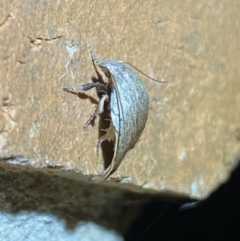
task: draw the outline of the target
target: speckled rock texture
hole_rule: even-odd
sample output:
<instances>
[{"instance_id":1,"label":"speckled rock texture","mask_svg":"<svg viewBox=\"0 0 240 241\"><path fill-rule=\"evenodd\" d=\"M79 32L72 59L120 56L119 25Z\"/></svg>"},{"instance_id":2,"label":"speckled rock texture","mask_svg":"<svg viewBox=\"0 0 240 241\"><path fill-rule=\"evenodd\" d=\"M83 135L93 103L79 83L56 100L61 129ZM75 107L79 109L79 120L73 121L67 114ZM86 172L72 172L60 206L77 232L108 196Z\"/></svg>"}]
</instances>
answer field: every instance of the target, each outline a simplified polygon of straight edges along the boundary
<instances>
[{"instance_id":1,"label":"speckled rock texture","mask_svg":"<svg viewBox=\"0 0 240 241\"><path fill-rule=\"evenodd\" d=\"M125 177L128 182L158 191L169 190L200 198L207 195L226 179L240 153L240 84L239 80L240 46L239 1L216 0L204 1L125 1L19 1L5 1L0 7L0 108L0 155L3 160L0 165L6 168L2 163L11 161L13 170L17 171L20 165L27 165L35 168L39 171L48 166L62 167L65 171L77 171L77 179L87 181L89 175L101 173L104 168L101 152L97 158L96 151L99 135L99 124L98 119L86 130L82 129L99 97L93 89L80 98L63 92L63 87L77 86L90 81L96 75L88 51L93 51L100 60L124 60L133 64L150 76L169 83L162 84L149 80L139 73L145 84L150 96L150 104L148 120L144 131L135 147L129 152L113 177ZM114 181L110 180L102 183L110 186Z\"/></svg>"}]
</instances>

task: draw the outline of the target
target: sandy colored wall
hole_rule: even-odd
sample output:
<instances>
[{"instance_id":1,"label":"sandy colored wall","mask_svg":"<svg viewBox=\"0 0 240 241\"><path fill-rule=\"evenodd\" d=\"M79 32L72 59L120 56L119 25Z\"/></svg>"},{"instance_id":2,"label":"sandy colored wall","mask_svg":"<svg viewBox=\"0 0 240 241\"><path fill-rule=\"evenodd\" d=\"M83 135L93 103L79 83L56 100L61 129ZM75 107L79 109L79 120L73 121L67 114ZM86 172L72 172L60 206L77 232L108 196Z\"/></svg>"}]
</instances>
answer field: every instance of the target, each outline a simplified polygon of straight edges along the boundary
<instances>
[{"instance_id":1,"label":"sandy colored wall","mask_svg":"<svg viewBox=\"0 0 240 241\"><path fill-rule=\"evenodd\" d=\"M82 129L98 99L94 90L87 93L94 98L80 98L63 92L62 88L79 85L90 82L92 76L96 76L88 51L93 51L100 60L126 60L154 78L169 82L165 84L160 84L152 81L139 74L143 80L150 95L150 105L147 125L138 143L127 155L114 177L129 177L129 181L135 184L157 190L167 189L176 192L182 192L194 197L204 197L225 179L240 153L240 114L239 110L240 96L240 66L240 32L239 1L199 1L36 1L18 1L7 1L1 6L0 23L0 155L3 160L0 165L6 167L6 162L10 161L17 166L7 167L17 169L19 164L27 164L40 170L47 165L58 165L67 169L79 171L78 180L87 180L87 175L100 173L103 169L103 159L96 156L96 147L98 140L98 120L86 130Z\"/></svg>"}]
</instances>

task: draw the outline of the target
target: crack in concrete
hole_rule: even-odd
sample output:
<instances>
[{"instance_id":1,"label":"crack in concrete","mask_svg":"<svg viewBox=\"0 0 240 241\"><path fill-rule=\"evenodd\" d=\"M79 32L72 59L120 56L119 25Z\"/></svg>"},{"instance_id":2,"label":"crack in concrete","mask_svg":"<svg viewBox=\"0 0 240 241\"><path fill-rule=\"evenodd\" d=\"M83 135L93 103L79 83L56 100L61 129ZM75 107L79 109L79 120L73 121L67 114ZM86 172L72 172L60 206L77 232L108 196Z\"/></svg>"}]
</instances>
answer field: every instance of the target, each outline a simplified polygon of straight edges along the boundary
<instances>
[{"instance_id":1,"label":"crack in concrete","mask_svg":"<svg viewBox=\"0 0 240 241\"><path fill-rule=\"evenodd\" d=\"M0 24L0 28L1 27L11 18L12 18L11 14L8 14L5 18Z\"/></svg>"},{"instance_id":2,"label":"crack in concrete","mask_svg":"<svg viewBox=\"0 0 240 241\"><path fill-rule=\"evenodd\" d=\"M54 41L58 39L62 38L62 35L57 36L52 38L48 38L38 37L36 38L23 35L25 37L29 39L31 41L29 42L37 46L38 46L42 44L42 42L47 42Z\"/></svg>"},{"instance_id":3,"label":"crack in concrete","mask_svg":"<svg viewBox=\"0 0 240 241\"><path fill-rule=\"evenodd\" d=\"M170 19L162 19L156 20L150 19L153 23L155 25L166 24L168 22L172 22L172 19L168 18Z\"/></svg>"},{"instance_id":4,"label":"crack in concrete","mask_svg":"<svg viewBox=\"0 0 240 241\"><path fill-rule=\"evenodd\" d=\"M27 62L20 60L17 58L16 57L17 62L22 65L26 64Z\"/></svg>"},{"instance_id":5,"label":"crack in concrete","mask_svg":"<svg viewBox=\"0 0 240 241\"><path fill-rule=\"evenodd\" d=\"M201 20L201 18L199 16L189 13L190 19L195 20Z\"/></svg>"}]
</instances>

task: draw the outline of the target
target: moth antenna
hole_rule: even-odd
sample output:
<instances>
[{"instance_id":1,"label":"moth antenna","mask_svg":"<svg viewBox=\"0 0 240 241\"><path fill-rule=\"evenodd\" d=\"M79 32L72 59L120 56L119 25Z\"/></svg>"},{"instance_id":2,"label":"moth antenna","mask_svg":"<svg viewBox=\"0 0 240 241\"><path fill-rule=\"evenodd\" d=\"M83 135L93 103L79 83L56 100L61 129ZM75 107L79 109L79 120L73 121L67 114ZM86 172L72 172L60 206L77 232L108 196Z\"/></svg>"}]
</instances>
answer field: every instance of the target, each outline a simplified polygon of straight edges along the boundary
<instances>
[{"instance_id":1,"label":"moth antenna","mask_svg":"<svg viewBox=\"0 0 240 241\"><path fill-rule=\"evenodd\" d=\"M89 53L93 62L94 60L97 64L98 63L97 58L94 52L90 50L89 49Z\"/></svg>"},{"instance_id":2,"label":"moth antenna","mask_svg":"<svg viewBox=\"0 0 240 241\"><path fill-rule=\"evenodd\" d=\"M153 78L146 74L142 71L130 63L125 61L123 62L129 65L135 69L148 78L154 81L162 83L167 83L167 81L161 81Z\"/></svg>"}]
</instances>

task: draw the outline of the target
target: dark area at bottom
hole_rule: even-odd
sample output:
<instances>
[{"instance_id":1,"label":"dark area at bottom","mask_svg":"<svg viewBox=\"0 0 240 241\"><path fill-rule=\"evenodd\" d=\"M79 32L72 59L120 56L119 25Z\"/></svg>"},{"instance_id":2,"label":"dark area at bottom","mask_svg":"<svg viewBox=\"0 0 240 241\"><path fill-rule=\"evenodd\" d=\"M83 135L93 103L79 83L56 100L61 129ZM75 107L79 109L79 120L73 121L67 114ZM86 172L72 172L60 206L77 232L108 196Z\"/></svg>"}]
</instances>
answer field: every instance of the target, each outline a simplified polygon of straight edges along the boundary
<instances>
[{"instance_id":1,"label":"dark area at bottom","mask_svg":"<svg viewBox=\"0 0 240 241\"><path fill-rule=\"evenodd\" d=\"M148 193L135 192L125 189L121 184L113 186L98 184L77 180L80 174L72 172L66 172L68 177L48 174L32 170L15 172L0 168L0 212L13 215L17 218L19 214L26 213L27 218L32 219L31 214L41 215L45 217L53 216L60 220L64 221L66 232L75 232L81 223L91 222L99 225L107 230L114 230L125 238L126 241L152 241L159 240L163 241L182 240L192 240L196 241L201 240L207 241L234 240L240 240L240 161L238 165L231 175L228 181L222 185L207 198L205 200L195 201L187 197L180 196L175 193L168 193L160 192L152 194ZM0 160L2 165L10 160ZM54 237L49 237L49 240L55 240ZM40 225L36 223L36 231ZM48 225L55 226L54 222ZM55 169L50 169L53 173ZM55 173L59 173L56 169Z\"/></svg>"},{"instance_id":2,"label":"dark area at bottom","mask_svg":"<svg viewBox=\"0 0 240 241\"><path fill-rule=\"evenodd\" d=\"M240 240L240 161L227 182L223 184L207 198L203 201L174 205L169 203L155 202L147 203L141 216L133 225L130 231L125 237L125 241L151 241L160 240L162 241L183 240L187 241L192 240L196 241L201 240L207 241L234 240Z\"/></svg>"}]
</instances>

